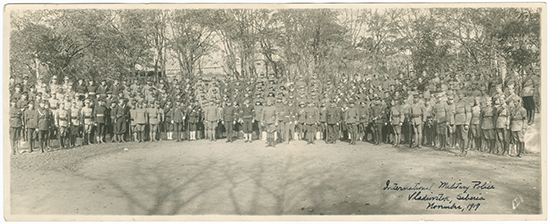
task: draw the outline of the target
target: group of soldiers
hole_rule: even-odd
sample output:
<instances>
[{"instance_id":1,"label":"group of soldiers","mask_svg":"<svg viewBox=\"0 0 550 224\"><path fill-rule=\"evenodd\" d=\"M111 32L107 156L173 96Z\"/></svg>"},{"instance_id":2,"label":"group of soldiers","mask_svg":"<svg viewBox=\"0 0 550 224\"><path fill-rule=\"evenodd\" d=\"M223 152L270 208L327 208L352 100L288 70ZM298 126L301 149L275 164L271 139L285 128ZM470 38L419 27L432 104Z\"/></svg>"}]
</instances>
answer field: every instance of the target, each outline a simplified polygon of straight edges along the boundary
<instances>
[{"instance_id":1,"label":"group of soldiers","mask_svg":"<svg viewBox=\"0 0 550 224\"><path fill-rule=\"evenodd\" d=\"M93 79L79 79L75 84L67 77L60 81L55 75L46 83L30 84L27 75L21 80L10 79L10 137L13 153L21 152L22 142L26 142L31 153L34 149L34 142L38 139L42 153L52 149L51 139L57 140L61 148L78 146L77 138L82 138L81 145L112 142L172 140L179 141L206 139L213 141L225 137L228 143L243 138L245 143L260 139L267 141L266 147L274 147L279 143L301 140L313 145L316 140L323 140L330 145L342 140L354 145L360 140L377 145L384 143L399 147L400 143L412 147L459 148L461 157L471 150L507 155L520 156L525 150L524 136L532 119L525 107L525 89L536 89L527 81L508 80L500 83L477 84L476 76L468 75L460 81L457 75L453 80L438 77L410 79L400 75L392 77L386 74L321 77L314 74L278 77L273 73L242 81L230 76L220 76L168 81L161 79L155 82L148 78L129 81L102 80L97 85Z\"/></svg>"}]
</instances>

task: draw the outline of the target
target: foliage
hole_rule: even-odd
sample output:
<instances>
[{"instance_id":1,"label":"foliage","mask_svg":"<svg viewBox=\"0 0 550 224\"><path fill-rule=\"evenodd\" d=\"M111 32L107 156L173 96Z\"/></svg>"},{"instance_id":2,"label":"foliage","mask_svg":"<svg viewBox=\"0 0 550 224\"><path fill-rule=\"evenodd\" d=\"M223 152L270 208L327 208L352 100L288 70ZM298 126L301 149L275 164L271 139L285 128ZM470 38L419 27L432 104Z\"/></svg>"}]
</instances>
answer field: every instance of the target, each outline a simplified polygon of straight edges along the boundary
<instances>
[{"instance_id":1,"label":"foliage","mask_svg":"<svg viewBox=\"0 0 550 224\"><path fill-rule=\"evenodd\" d=\"M382 73L392 76L402 74L410 76L465 73L499 75L494 62L500 60L506 63L508 70L522 72L540 68L541 40L540 31L541 9L521 8L436 8L419 9L393 8L387 9L203 9L167 10L53 10L15 11L11 14L10 55L10 73L17 76L29 74L33 77L40 72L40 77L47 80L51 75L96 78L130 78L136 74L136 66L149 67L163 71L169 56L178 60L182 74L189 77L199 74L205 57L219 52L227 73L240 79L258 75L256 60L264 60L266 67L261 70L291 80L298 75L316 75L325 80L343 75ZM40 71L41 66L45 68L46 74Z\"/></svg>"}]
</instances>

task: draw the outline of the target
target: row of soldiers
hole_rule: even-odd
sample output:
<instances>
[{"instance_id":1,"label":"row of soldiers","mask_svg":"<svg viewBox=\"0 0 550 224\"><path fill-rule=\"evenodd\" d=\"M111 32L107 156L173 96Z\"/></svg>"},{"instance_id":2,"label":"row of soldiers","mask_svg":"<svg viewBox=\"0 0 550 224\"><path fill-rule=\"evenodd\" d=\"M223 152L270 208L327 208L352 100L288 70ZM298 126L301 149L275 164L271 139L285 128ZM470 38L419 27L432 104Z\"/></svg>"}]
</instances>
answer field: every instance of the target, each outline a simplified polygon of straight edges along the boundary
<instances>
[{"instance_id":1,"label":"row of soldiers","mask_svg":"<svg viewBox=\"0 0 550 224\"><path fill-rule=\"evenodd\" d=\"M329 101L315 99L307 100L302 92L299 99L294 100L291 94L268 94L266 102L257 97L251 105L251 88L245 89L243 98L224 99L225 105L221 103L220 97L209 97L195 101L189 83L173 82L171 86L133 83L114 83L108 87L103 80L97 89L92 80L86 87L82 79L74 88L66 81L60 91L52 91L42 100L41 91L31 88L22 93L20 85L11 93L12 103L10 110L10 132L12 136L12 145L16 147L19 136L31 143L29 149L33 150L33 140L37 136L43 148L48 149L50 139L56 137L62 147L75 146L75 138L82 135L84 144L105 142L106 135L110 134L110 141L128 141L161 140L159 133L165 132L168 140L195 140L201 138L203 130L205 138L213 141L224 133L232 143L237 131L241 133L247 143L253 140L253 133L267 140L267 146L275 146L276 142L304 139L310 144L316 139L323 139L328 143L335 143L338 139L349 140L352 145L358 140L371 141L376 144L385 142L397 145L402 142L417 146L422 142L426 145L440 148L459 145L463 156L468 148L503 153L508 151L509 145L517 145L521 153L526 125L522 125L521 131L516 130L518 122L512 118L512 111L519 111L517 115L521 119L522 113L514 97L508 96L507 100L500 100L501 95L488 101L479 97L473 104L469 103L465 113L458 113L452 101L436 104L417 93L414 104L405 101L406 92L399 97L399 91L394 91L396 85L389 83L385 94L374 94L370 97L361 97L342 100L338 98L341 94ZM478 117L476 107L496 108L505 101L507 110L492 109L492 113L486 112ZM200 84L197 88L196 98L205 93L218 93L214 87L204 87ZM234 91L231 85L226 86L220 92L232 91L232 95L239 96L238 91ZM508 119L503 130L498 130L502 123L501 115ZM489 119L483 119L489 113L493 120L489 126ZM299 79L297 92L303 88ZM374 92L366 87L366 94ZM463 120L462 114L471 114ZM459 97L460 101L468 97ZM278 84L274 81L269 86ZM363 88L358 88L360 94Z\"/></svg>"}]
</instances>

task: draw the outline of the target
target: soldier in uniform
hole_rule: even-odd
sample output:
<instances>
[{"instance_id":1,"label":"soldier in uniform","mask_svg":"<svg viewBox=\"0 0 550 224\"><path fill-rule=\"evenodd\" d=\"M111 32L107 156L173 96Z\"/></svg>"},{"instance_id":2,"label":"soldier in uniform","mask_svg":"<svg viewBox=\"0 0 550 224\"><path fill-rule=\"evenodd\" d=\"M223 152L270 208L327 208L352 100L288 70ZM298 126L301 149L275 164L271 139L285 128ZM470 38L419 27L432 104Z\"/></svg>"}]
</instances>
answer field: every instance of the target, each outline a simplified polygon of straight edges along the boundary
<instances>
[{"instance_id":1,"label":"soldier in uniform","mask_svg":"<svg viewBox=\"0 0 550 224\"><path fill-rule=\"evenodd\" d=\"M504 154L509 153L508 149L509 133L509 124L510 124L508 107L501 96L495 102L495 130L497 138L497 144L498 142L496 153L504 155Z\"/></svg>"},{"instance_id":2,"label":"soldier in uniform","mask_svg":"<svg viewBox=\"0 0 550 224\"><path fill-rule=\"evenodd\" d=\"M356 107L355 103L352 99L349 103L351 107L347 110L346 110L344 115L344 119L348 128L347 129L350 134L350 143L348 144L354 145L356 144L357 136L357 130L358 122L360 118L360 108Z\"/></svg>"},{"instance_id":3,"label":"soldier in uniform","mask_svg":"<svg viewBox=\"0 0 550 224\"><path fill-rule=\"evenodd\" d=\"M224 125L226 132L227 137L227 141L225 141L229 143L233 142L234 132L234 128L233 126L236 122L235 118L237 113L236 109L229 100L228 102L227 100L226 105L223 109L223 118L222 125Z\"/></svg>"},{"instance_id":4,"label":"soldier in uniform","mask_svg":"<svg viewBox=\"0 0 550 224\"><path fill-rule=\"evenodd\" d=\"M397 105L396 100L391 100L390 115L390 121L395 137L394 143L394 147L398 147L400 143L401 132L401 128L403 124L404 118L404 114L401 110L401 109L400 105Z\"/></svg>"},{"instance_id":5,"label":"soldier in uniform","mask_svg":"<svg viewBox=\"0 0 550 224\"><path fill-rule=\"evenodd\" d=\"M266 147L275 147L275 143L276 127L278 124L278 116L277 109L273 104L273 99L269 98L267 101L267 106L263 108L261 116L261 126L265 126L267 134L267 143Z\"/></svg>"},{"instance_id":6,"label":"soldier in uniform","mask_svg":"<svg viewBox=\"0 0 550 224\"><path fill-rule=\"evenodd\" d=\"M327 110L325 119L327 124L327 132L326 143L329 144L334 144L338 138L339 136L339 124L341 116L341 111L340 109L336 107L336 102L337 101L333 100L330 105L330 106Z\"/></svg>"},{"instance_id":7,"label":"soldier in uniform","mask_svg":"<svg viewBox=\"0 0 550 224\"><path fill-rule=\"evenodd\" d=\"M137 115L138 103L135 101L131 101L129 104L129 115L130 113L129 120L129 124L130 128L129 128L131 135L131 140L129 141L133 141L138 142L137 127L136 119Z\"/></svg>"},{"instance_id":8,"label":"soldier in uniform","mask_svg":"<svg viewBox=\"0 0 550 224\"><path fill-rule=\"evenodd\" d=\"M434 118L434 113L432 103L430 103L434 101L429 99L431 98L426 98L424 102L423 113L424 125L423 129L424 131L423 137L424 135L424 142L426 146L430 146L435 147L436 145L436 140L437 134L436 132L437 128L437 124Z\"/></svg>"},{"instance_id":9,"label":"soldier in uniform","mask_svg":"<svg viewBox=\"0 0 550 224\"><path fill-rule=\"evenodd\" d=\"M418 97L414 97L414 101L413 105L411 105L409 114L410 116L409 120L412 128L412 132L414 132L414 137L415 138L411 139L411 143L410 146L412 147L413 146L412 141L419 149L422 142L422 138L424 122L427 120L424 116L423 118L424 112L424 106L420 101L419 103Z\"/></svg>"},{"instance_id":10,"label":"soldier in uniform","mask_svg":"<svg viewBox=\"0 0 550 224\"><path fill-rule=\"evenodd\" d=\"M323 118L326 118L326 110L327 112L326 103L324 102L322 102L319 109L319 127L318 127L320 134L319 139L327 141L326 140L326 120Z\"/></svg>"},{"instance_id":11,"label":"soldier in uniform","mask_svg":"<svg viewBox=\"0 0 550 224\"><path fill-rule=\"evenodd\" d=\"M511 134L512 144L516 145L517 151L517 157L521 157L521 155L525 149L525 145L524 136L528 127L528 122L527 111L521 104L521 98L517 97L514 101L512 106L513 108L511 112Z\"/></svg>"},{"instance_id":12,"label":"soldier in uniform","mask_svg":"<svg viewBox=\"0 0 550 224\"><path fill-rule=\"evenodd\" d=\"M106 80L101 80L100 84L97 89L97 93L98 92L100 97L105 98L107 95L107 91L109 91L108 86L106 84Z\"/></svg>"},{"instance_id":13,"label":"soldier in uniform","mask_svg":"<svg viewBox=\"0 0 550 224\"><path fill-rule=\"evenodd\" d=\"M470 120L469 135L469 144L471 149L473 149L477 151L481 151L481 128L480 124L481 118L481 109L479 104L480 100L479 97L475 97L474 100L474 104L472 108L471 109L472 113L471 111L472 116Z\"/></svg>"},{"instance_id":14,"label":"soldier in uniform","mask_svg":"<svg viewBox=\"0 0 550 224\"><path fill-rule=\"evenodd\" d=\"M83 142L87 144L92 144L91 135L92 135L94 123L93 118L93 108L91 107L91 103L88 99L86 100L85 101L85 107L81 109L82 117L82 122L84 125L84 130L85 134Z\"/></svg>"},{"instance_id":15,"label":"soldier in uniform","mask_svg":"<svg viewBox=\"0 0 550 224\"><path fill-rule=\"evenodd\" d=\"M84 79L79 79L78 81L78 85L76 87L76 96L78 100L84 100L84 96L87 91L87 88L84 82Z\"/></svg>"},{"instance_id":16,"label":"soldier in uniform","mask_svg":"<svg viewBox=\"0 0 550 224\"><path fill-rule=\"evenodd\" d=\"M105 143L105 126L108 115L107 112L107 108L105 107L104 100L100 99L98 101L98 106L94 108L93 112L93 116L96 128L96 142L99 143Z\"/></svg>"},{"instance_id":17,"label":"soldier in uniform","mask_svg":"<svg viewBox=\"0 0 550 224\"><path fill-rule=\"evenodd\" d=\"M164 120L164 113L160 107L158 102L154 102L150 108L148 108L147 112L148 114L150 126L150 130L149 137L151 142L153 142L157 140L157 134L159 131L158 126L159 128L159 122L163 120Z\"/></svg>"},{"instance_id":18,"label":"soldier in uniform","mask_svg":"<svg viewBox=\"0 0 550 224\"><path fill-rule=\"evenodd\" d=\"M459 100L456 105L455 116L456 134L459 147L461 152L459 156L463 156L467 153L466 149L468 146L468 132L472 114L471 111L471 107L469 101L468 103L462 92L458 93Z\"/></svg>"},{"instance_id":19,"label":"soldier in uniform","mask_svg":"<svg viewBox=\"0 0 550 224\"><path fill-rule=\"evenodd\" d=\"M449 124L448 119L449 115L448 114L448 107L447 103L443 100L441 96L439 96L438 98L438 102L433 108L435 116L435 122L437 126L437 128L436 132L438 136L439 142L439 150L441 150L445 148L447 143L447 133Z\"/></svg>"},{"instance_id":20,"label":"soldier in uniform","mask_svg":"<svg viewBox=\"0 0 550 224\"><path fill-rule=\"evenodd\" d=\"M114 143L116 139L115 134L116 116L114 112L115 112L115 108L117 107L117 100L115 99L111 99L113 100L108 100L109 102L108 112L109 116L106 126L107 132L109 132L110 136L110 142L113 143Z\"/></svg>"},{"instance_id":21,"label":"soldier in uniform","mask_svg":"<svg viewBox=\"0 0 550 224\"><path fill-rule=\"evenodd\" d=\"M223 136L223 128L225 128L222 123L223 123L223 111L223 105L220 100L216 100L215 107L216 105L217 113L219 117L218 123L216 124L215 133L216 139L218 138L222 138ZM218 97L213 97L216 98Z\"/></svg>"},{"instance_id":22,"label":"soldier in uniform","mask_svg":"<svg viewBox=\"0 0 550 224\"><path fill-rule=\"evenodd\" d=\"M69 135L70 145L73 148L76 144L76 138L80 133L82 116L81 115L81 109L78 105L78 101L73 101L69 114L70 114L70 121L71 127Z\"/></svg>"},{"instance_id":23,"label":"soldier in uniform","mask_svg":"<svg viewBox=\"0 0 550 224\"><path fill-rule=\"evenodd\" d=\"M199 122L200 107L199 109L198 104L199 103L195 103L190 111L189 110L188 116L189 116L188 120L190 133L190 140L197 140L197 135L196 137L197 130L197 126Z\"/></svg>"},{"instance_id":24,"label":"soldier in uniform","mask_svg":"<svg viewBox=\"0 0 550 224\"><path fill-rule=\"evenodd\" d=\"M117 106L115 108L112 113L114 114L115 120L115 124L114 128L115 138L119 143L124 142L125 142L124 136L126 132L127 122L128 117L127 116L128 111L128 107L125 103L125 101L123 98L119 98L119 102Z\"/></svg>"},{"instance_id":25,"label":"soldier in uniform","mask_svg":"<svg viewBox=\"0 0 550 224\"><path fill-rule=\"evenodd\" d=\"M255 113L254 110L254 106L250 105L250 101L249 99L245 99L245 100L239 111L239 116L241 120L243 130L245 139L245 143L248 142L252 143L252 123L253 117ZM259 121L262 121L261 117ZM262 125L262 123L259 124Z\"/></svg>"},{"instance_id":26,"label":"soldier in uniform","mask_svg":"<svg viewBox=\"0 0 550 224\"><path fill-rule=\"evenodd\" d=\"M493 152L495 145L495 139L494 120L494 115L495 113L493 108L491 104L491 99L487 98L485 103L483 107L481 109L481 120L482 118L481 126L482 134L483 138L482 138L488 147L488 152Z\"/></svg>"},{"instance_id":27,"label":"soldier in uniform","mask_svg":"<svg viewBox=\"0 0 550 224\"><path fill-rule=\"evenodd\" d=\"M263 133L264 130L261 124L261 119L260 119L263 108L262 103L258 98L254 107L254 123L255 127L252 128L257 131L257 135L259 139L263 138L261 137Z\"/></svg>"},{"instance_id":28,"label":"soldier in uniform","mask_svg":"<svg viewBox=\"0 0 550 224\"><path fill-rule=\"evenodd\" d=\"M55 116L55 121L59 129L58 140L62 148L67 148L70 144L70 138L66 145L65 142L68 138L69 137L70 119L70 104L66 103L61 103L60 108L56 111Z\"/></svg>"},{"instance_id":29,"label":"soldier in uniform","mask_svg":"<svg viewBox=\"0 0 550 224\"><path fill-rule=\"evenodd\" d=\"M44 100L44 101L40 102L40 108L37 110L38 114L38 123L39 139L41 152L44 153L44 147L48 147L47 143L47 139L50 126L50 119L51 121L50 115L51 117L50 111L46 108L45 104L48 102Z\"/></svg>"},{"instance_id":30,"label":"soldier in uniform","mask_svg":"<svg viewBox=\"0 0 550 224\"><path fill-rule=\"evenodd\" d=\"M306 127L307 137L308 144L314 144L316 129L317 131L317 126L319 123L319 112L318 108L315 107L315 102L314 104L313 100L308 103L308 106L305 111L305 123Z\"/></svg>"},{"instance_id":31,"label":"soldier in uniform","mask_svg":"<svg viewBox=\"0 0 550 224\"><path fill-rule=\"evenodd\" d=\"M172 101L167 101L164 107L164 117L165 121L164 123L165 127L164 129L166 133L166 139L169 140L173 140L172 136L173 134L174 129L173 128L172 118L173 110L175 110L175 107L172 106Z\"/></svg>"},{"instance_id":32,"label":"soldier in uniform","mask_svg":"<svg viewBox=\"0 0 550 224\"><path fill-rule=\"evenodd\" d=\"M359 122L358 129L359 139L361 139L363 141L367 141L367 133L368 133L367 129L369 122L370 118L369 109L366 105L368 103L365 101L361 101L360 104L361 105L359 108Z\"/></svg>"},{"instance_id":33,"label":"soldier in uniform","mask_svg":"<svg viewBox=\"0 0 550 224\"><path fill-rule=\"evenodd\" d=\"M286 141L288 145L290 141L292 138L293 140L296 123L296 119L297 113L296 107L293 104L293 100L289 100L284 108L284 116L283 123L284 121L283 139L285 141ZM283 125L283 124L280 123L279 125Z\"/></svg>"},{"instance_id":34,"label":"soldier in uniform","mask_svg":"<svg viewBox=\"0 0 550 224\"><path fill-rule=\"evenodd\" d=\"M448 100L447 117L448 115L447 121L449 122L448 133L448 143L453 149L456 145L456 132L455 130L456 126L455 121L456 105L454 102L454 98L451 94L451 96L449 96Z\"/></svg>"},{"instance_id":35,"label":"soldier in uniform","mask_svg":"<svg viewBox=\"0 0 550 224\"><path fill-rule=\"evenodd\" d=\"M10 128L9 132L10 136L10 141L13 155L15 155L17 151L18 152L19 152L18 147L19 149L19 141L22 124L22 117L21 119L22 112L19 108L18 109L14 100L10 101L9 117L10 115L9 120Z\"/></svg>"},{"instance_id":36,"label":"soldier in uniform","mask_svg":"<svg viewBox=\"0 0 550 224\"><path fill-rule=\"evenodd\" d=\"M134 120L136 124L137 135L139 139L139 142L143 142L146 141L146 132L145 128L148 123L148 115L146 103L147 102L143 101L137 103L137 108L135 111L136 118L135 116ZM178 139L179 141L179 136Z\"/></svg>"},{"instance_id":37,"label":"soldier in uniform","mask_svg":"<svg viewBox=\"0 0 550 224\"><path fill-rule=\"evenodd\" d=\"M37 110L34 109L34 102L30 101L28 104L28 108L25 110L24 115L24 125L26 129L27 134L27 138L29 143L30 152L33 152L33 147L35 132L36 128L38 128L38 114Z\"/></svg>"},{"instance_id":38,"label":"soldier in uniform","mask_svg":"<svg viewBox=\"0 0 550 224\"><path fill-rule=\"evenodd\" d=\"M277 101L275 105L276 108L279 108L279 110L277 110L278 115L277 116L279 120L276 122L280 125L277 125L277 129L276 134L277 143L282 143L286 138L284 137L285 127L284 123L285 115L285 111L284 109L285 105L282 100L282 98L277 98Z\"/></svg>"},{"instance_id":39,"label":"soldier in uniform","mask_svg":"<svg viewBox=\"0 0 550 224\"><path fill-rule=\"evenodd\" d=\"M207 132L207 138L211 141L215 141L216 139L215 135L215 131L218 121L221 120L221 116L217 113L219 112L217 106L215 105L213 100L210 100L210 105L205 108L204 111L205 125Z\"/></svg>"},{"instance_id":40,"label":"soldier in uniform","mask_svg":"<svg viewBox=\"0 0 550 224\"><path fill-rule=\"evenodd\" d=\"M305 101L300 101L297 115L298 117L298 125L297 129L298 135L298 139L302 140L305 137L304 134L306 131L305 120L306 122L306 114Z\"/></svg>"},{"instance_id":41,"label":"soldier in uniform","mask_svg":"<svg viewBox=\"0 0 550 224\"><path fill-rule=\"evenodd\" d=\"M386 107L382 104L380 99L379 98L375 98L374 104L375 104L371 111L373 122L374 144L376 145L380 145L383 141L383 135L382 131L387 122L386 113Z\"/></svg>"},{"instance_id":42,"label":"soldier in uniform","mask_svg":"<svg viewBox=\"0 0 550 224\"><path fill-rule=\"evenodd\" d=\"M523 79L522 84L522 92L523 105L527 112L528 122L528 124L532 124L534 122L535 108L534 96L535 90L535 85L534 78L532 75L528 75Z\"/></svg>"}]
</instances>

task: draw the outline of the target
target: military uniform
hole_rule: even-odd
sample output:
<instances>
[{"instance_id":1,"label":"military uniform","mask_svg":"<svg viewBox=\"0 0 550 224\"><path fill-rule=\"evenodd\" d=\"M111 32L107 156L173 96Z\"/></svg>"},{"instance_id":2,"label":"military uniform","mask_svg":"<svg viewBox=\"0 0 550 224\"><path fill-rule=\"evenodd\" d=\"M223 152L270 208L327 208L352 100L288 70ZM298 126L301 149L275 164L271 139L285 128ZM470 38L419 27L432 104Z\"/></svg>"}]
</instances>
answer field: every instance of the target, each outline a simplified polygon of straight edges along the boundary
<instances>
[{"instance_id":1,"label":"military uniform","mask_svg":"<svg viewBox=\"0 0 550 224\"><path fill-rule=\"evenodd\" d=\"M197 140L197 135L196 137L197 129L197 125L199 122L200 107L199 109L198 106L193 106L191 110L189 111L188 116L188 121L190 133L190 140Z\"/></svg>"},{"instance_id":2,"label":"military uniform","mask_svg":"<svg viewBox=\"0 0 550 224\"><path fill-rule=\"evenodd\" d=\"M124 141L124 136L127 130L127 121L128 117L127 117L129 109L127 105L125 104L118 104L112 112L114 114L115 120L114 132L118 141L120 142Z\"/></svg>"},{"instance_id":3,"label":"military uniform","mask_svg":"<svg viewBox=\"0 0 550 224\"><path fill-rule=\"evenodd\" d=\"M319 115L320 114L318 108L317 108L313 106L308 106L305 110L305 122L307 134L307 139L309 144L314 144L315 134L317 130L317 124L318 126L320 120ZM310 104L314 104L312 103L310 102Z\"/></svg>"},{"instance_id":4,"label":"military uniform","mask_svg":"<svg viewBox=\"0 0 550 224\"><path fill-rule=\"evenodd\" d=\"M354 105L349 108L349 109L345 111L344 115L344 119L348 128L348 132L350 133L350 144L354 145L355 143L356 145L357 135L357 128L358 122L360 118L360 112L359 108Z\"/></svg>"},{"instance_id":5,"label":"military uniform","mask_svg":"<svg viewBox=\"0 0 550 224\"><path fill-rule=\"evenodd\" d=\"M204 108L204 116L206 124L207 135L209 140L213 141L216 140L215 137L215 132L214 132L217 125L217 122L221 119L221 115L217 113L219 113L218 107L212 104Z\"/></svg>"},{"instance_id":6,"label":"military uniform","mask_svg":"<svg viewBox=\"0 0 550 224\"><path fill-rule=\"evenodd\" d=\"M248 104L244 104L240 107L239 112L239 117L241 120L243 124L242 126L244 134L245 134L245 142L249 142L248 141L252 142L252 122L254 115L254 106ZM261 117L260 120L261 122Z\"/></svg>"},{"instance_id":7,"label":"military uniform","mask_svg":"<svg viewBox=\"0 0 550 224\"><path fill-rule=\"evenodd\" d=\"M517 157L521 156L525 149L525 142L524 137L525 131L528 126L527 111L524 107L520 107L519 100L516 106L511 112L511 139L512 144L517 145Z\"/></svg>"},{"instance_id":8,"label":"military uniform","mask_svg":"<svg viewBox=\"0 0 550 224\"><path fill-rule=\"evenodd\" d=\"M106 122L109 116L107 108L105 105L99 105L94 109L94 113L93 113L96 126L96 141L99 143L104 143L106 134L105 129Z\"/></svg>"},{"instance_id":9,"label":"military uniform","mask_svg":"<svg viewBox=\"0 0 550 224\"><path fill-rule=\"evenodd\" d=\"M81 127L81 118L82 120L81 109L75 104L72 105L72 106L69 113L70 117L71 128L70 129L70 135L69 137L70 141L70 145L74 147L76 143L76 137L79 136Z\"/></svg>"},{"instance_id":10,"label":"military uniform","mask_svg":"<svg viewBox=\"0 0 550 224\"><path fill-rule=\"evenodd\" d=\"M147 141L146 140L146 127L148 123L148 114L147 110L148 109L143 106L144 103L140 102L139 104L138 102L137 108L135 111L135 116L134 121L136 125L137 135L138 133L139 142Z\"/></svg>"},{"instance_id":11,"label":"military uniform","mask_svg":"<svg viewBox=\"0 0 550 224\"><path fill-rule=\"evenodd\" d=\"M69 110L65 108L59 108L55 114L57 125L59 129L58 139L62 148L66 148L65 147L70 145L70 141L66 144L65 145L65 140L69 137L70 121L70 110Z\"/></svg>"},{"instance_id":12,"label":"military uniform","mask_svg":"<svg viewBox=\"0 0 550 224\"><path fill-rule=\"evenodd\" d=\"M44 147L47 147L47 143L48 133L50 129L51 115L52 117L51 111L45 108L40 108L37 110L38 116L38 123L39 139L41 151L44 152Z\"/></svg>"},{"instance_id":13,"label":"military uniform","mask_svg":"<svg viewBox=\"0 0 550 224\"><path fill-rule=\"evenodd\" d=\"M13 153L15 155L18 150L18 143L22 126L22 111L14 104L10 107L9 112L9 122L10 128L9 132L10 136L10 141Z\"/></svg>"},{"instance_id":14,"label":"military uniform","mask_svg":"<svg viewBox=\"0 0 550 224\"><path fill-rule=\"evenodd\" d=\"M392 126L393 132L395 136L394 146L398 146L400 143L401 127L403 123L404 119L404 113L400 110L403 110L397 105L393 105L390 109L390 122Z\"/></svg>"},{"instance_id":15,"label":"military uniform","mask_svg":"<svg viewBox=\"0 0 550 224\"><path fill-rule=\"evenodd\" d=\"M342 118L341 111L341 110L335 106L330 106L327 110L325 119L327 124L327 136L326 140L328 144L329 143L334 144L338 138L339 136L339 126L341 116Z\"/></svg>"},{"instance_id":16,"label":"military uniform","mask_svg":"<svg viewBox=\"0 0 550 224\"><path fill-rule=\"evenodd\" d=\"M480 140L481 134L481 128L480 124L481 120L481 109L478 103L471 108L472 113L472 117L470 121L469 134L469 139L472 146L473 144L473 148L479 151L481 148L481 138Z\"/></svg>"},{"instance_id":17,"label":"military uniform","mask_svg":"<svg viewBox=\"0 0 550 224\"><path fill-rule=\"evenodd\" d=\"M489 152L492 152L494 148L495 140L494 119L494 115L495 113L493 108L490 104L486 104L481 110L481 120L482 118L481 127L483 139L487 142Z\"/></svg>"},{"instance_id":18,"label":"military uniform","mask_svg":"<svg viewBox=\"0 0 550 224\"><path fill-rule=\"evenodd\" d=\"M298 120L297 118L298 125L297 129L298 131L299 139L303 139L305 137L304 134L306 131L305 120L306 122L306 108L301 106L298 109L297 114ZM300 102L300 105L304 105L304 101Z\"/></svg>"},{"instance_id":19,"label":"military uniform","mask_svg":"<svg viewBox=\"0 0 550 224\"><path fill-rule=\"evenodd\" d=\"M82 116L82 122L84 125L84 129L85 133L86 133L84 142L88 144L91 144L91 135L93 131L94 123L95 125L93 118L93 108L90 106L86 106L81 110Z\"/></svg>"},{"instance_id":20,"label":"military uniform","mask_svg":"<svg viewBox=\"0 0 550 224\"><path fill-rule=\"evenodd\" d=\"M27 133L28 143L29 141L30 152L34 151L33 150L33 144L34 140L35 132L38 127L38 113L36 109L32 108L33 109L29 108L24 112L24 122Z\"/></svg>"},{"instance_id":21,"label":"military uniform","mask_svg":"<svg viewBox=\"0 0 550 224\"><path fill-rule=\"evenodd\" d=\"M505 103L504 105L503 99L497 99L498 103L495 109L495 130L497 138L498 144L496 152L503 155L508 153L509 129L509 123L510 125L509 116L509 110Z\"/></svg>"},{"instance_id":22,"label":"military uniform","mask_svg":"<svg viewBox=\"0 0 550 224\"><path fill-rule=\"evenodd\" d=\"M226 105L223 109L223 124L226 130L227 140L227 142L231 142L233 141L234 133L234 126L233 126L236 122L235 118L236 118L237 113L236 109L233 105L229 104L230 105Z\"/></svg>"},{"instance_id":23,"label":"military uniform","mask_svg":"<svg viewBox=\"0 0 550 224\"><path fill-rule=\"evenodd\" d=\"M471 106L463 96L456 105L455 110L455 119L454 119L456 127L456 138L459 144L461 150L461 154L466 153L465 149L468 145L468 134L469 126L471 118Z\"/></svg>"},{"instance_id":24,"label":"military uniform","mask_svg":"<svg viewBox=\"0 0 550 224\"><path fill-rule=\"evenodd\" d=\"M283 112L284 117L283 121L284 123L283 136L283 140L287 142L289 142L294 136L296 124L296 120L297 112L295 105L290 104L283 107L284 109L284 114ZM280 124L278 125L283 125L281 124Z\"/></svg>"},{"instance_id":25,"label":"military uniform","mask_svg":"<svg viewBox=\"0 0 550 224\"><path fill-rule=\"evenodd\" d=\"M447 131L449 123L448 122L449 115L448 111L448 107L447 103L443 102L439 102L439 103L435 105L433 109L437 126L436 132L439 138L439 149L442 149L446 147L447 141Z\"/></svg>"},{"instance_id":26,"label":"military uniform","mask_svg":"<svg viewBox=\"0 0 550 224\"><path fill-rule=\"evenodd\" d=\"M275 106L271 105L268 104L267 106L263 108L261 116L261 122L263 126L265 126L267 134L267 146L265 147L271 147L269 146L275 147L275 141L274 143L276 129L278 118L277 108Z\"/></svg>"},{"instance_id":27,"label":"military uniform","mask_svg":"<svg viewBox=\"0 0 550 224\"><path fill-rule=\"evenodd\" d=\"M146 110L149 118L150 130L150 141L152 142L157 140L157 134L159 131L158 127L160 122L161 122L164 115L164 111L160 108L157 108L158 104L156 104Z\"/></svg>"},{"instance_id":28,"label":"military uniform","mask_svg":"<svg viewBox=\"0 0 550 224\"><path fill-rule=\"evenodd\" d=\"M423 128L426 118L423 117L424 113L424 106L422 103L418 102L410 106L410 113L409 111L410 116L409 121L414 133L414 137L411 141L411 146L413 146L412 142L416 143L416 147L420 147L422 143L423 135Z\"/></svg>"}]
</instances>

